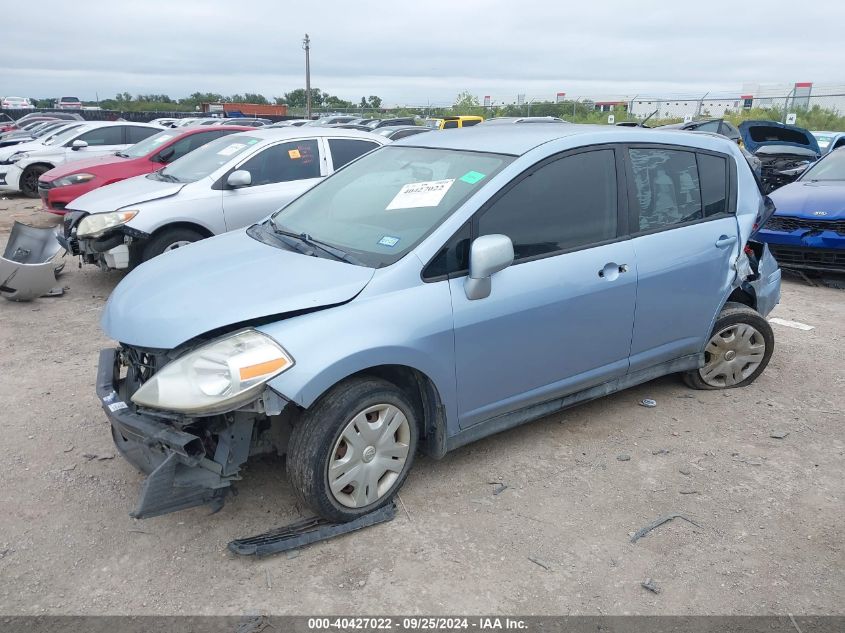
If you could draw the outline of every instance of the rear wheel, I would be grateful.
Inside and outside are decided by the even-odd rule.
[[[756,311],[742,304],[728,303],[719,315],[705,349],[705,363],[702,368],[683,373],[684,382],[692,388],[708,390],[742,387],[752,383],[766,369],[774,349],[774,335],[769,323]]]
[[[171,251],[204,239],[204,235],[197,231],[189,228],[176,227],[174,228],[166,229],[151,239],[143,250],[143,261],[147,261],[163,253]]]
[[[52,168],[46,165],[29,165],[22,173],[20,181],[20,190],[26,197],[35,198],[39,197],[38,190],[38,181],[41,176]]]
[[[347,522],[389,503],[403,483],[412,465],[418,438],[418,423],[413,406],[403,392],[389,382],[374,378],[354,378],[339,383],[304,414],[292,433],[287,456],[287,468],[289,479],[298,498],[313,509],[319,515],[333,522]]]

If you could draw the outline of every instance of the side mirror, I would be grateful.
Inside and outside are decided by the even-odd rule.
[[[491,275],[510,266],[514,259],[514,251],[511,239],[505,235],[497,234],[492,234],[479,237],[471,243],[470,252],[469,274],[464,283],[465,294],[469,300],[485,299],[491,293]]]
[[[164,149],[156,155],[155,162],[164,164],[169,162],[175,152],[174,147],[170,147]]]
[[[82,140],[74,140],[71,145],[71,149],[74,151],[77,151],[85,148],[88,147],[88,143],[86,141]]]
[[[230,173],[227,179],[227,185],[232,188],[237,188],[249,186],[251,183],[251,175],[249,171],[243,170],[237,170],[231,173]]]

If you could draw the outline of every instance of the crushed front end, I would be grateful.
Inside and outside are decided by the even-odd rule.
[[[82,236],[78,234],[81,221],[91,214],[81,211],[67,211],[63,217],[62,234],[60,241],[71,254],[79,257],[82,262],[99,266],[103,270],[126,269],[131,267],[131,248],[134,243],[149,239],[151,235],[125,225],[119,225],[96,236]]]
[[[251,454],[284,452],[289,431],[288,411],[281,415],[289,402],[267,388],[253,400],[230,411],[213,414],[191,415],[152,409],[133,403],[132,396],[173,358],[174,352],[123,346],[101,350],[96,388],[97,394],[109,422],[116,447],[125,458],[146,475],[136,507],[130,514],[136,518],[148,518],[200,505],[210,505],[215,511],[222,506],[233,482],[241,479],[241,468]]]

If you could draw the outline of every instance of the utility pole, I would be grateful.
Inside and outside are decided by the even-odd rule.
[[[306,77],[306,118],[311,120],[312,112],[312,98],[310,84],[310,38],[306,32],[303,42],[303,48],[305,51]]]

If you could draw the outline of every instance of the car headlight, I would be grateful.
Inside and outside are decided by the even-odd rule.
[[[85,173],[78,173],[56,179],[52,183],[54,187],[61,187],[85,183],[95,178],[95,174]]]
[[[141,406],[188,413],[211,413],[229,410],[256,397],[268,380],[293,366],[294,361],[279,344],[269,337],[257,331],[249,329],[216,340],[188,353],[164,366],[136,391],[130,400]]]
[[[19,160],[26,158],[30,155],[26,152],[19,152],[11,155],[5,162],[7,164],[13,164]]]
[[[109,230],[122,225],[134,218],[140,212],[137,210],[127,210],[104,213],[97,213],[86,216],[79,222],[77,229],[77,237],[84,238],[95,238],[99,237]]]

